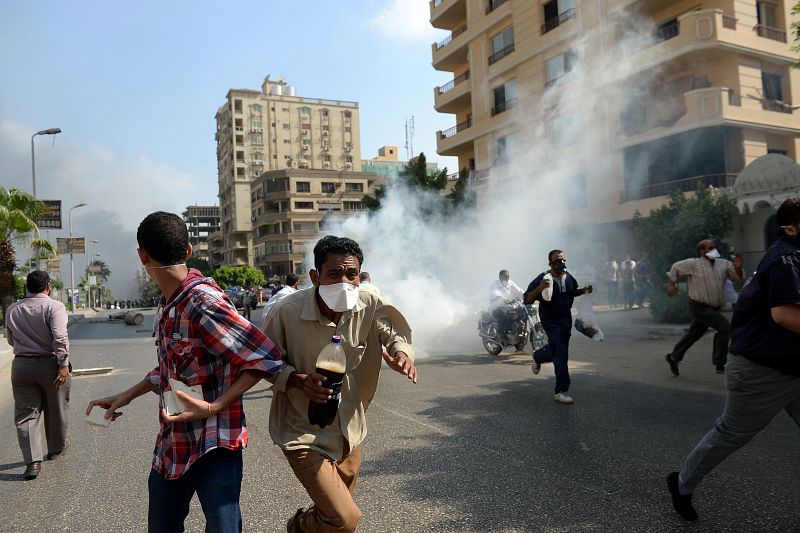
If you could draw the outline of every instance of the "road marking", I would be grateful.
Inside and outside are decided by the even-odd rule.
[[[449,432],[431,424],[429,424],[418,419],[404,414],[395,410],[384,407],[380,405],[375,405],[380,409],[382,409],[394,415],[409,421],[428,428],[447,436],[453,436],[453,433]]]

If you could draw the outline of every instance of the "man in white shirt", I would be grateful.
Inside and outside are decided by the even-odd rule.
[[[506,334],[511,328],[512,321],[509,315],[511,308],[510,304],[515,300],[522,298],[524,291],[515,283],[510,278],[510,273],[506,270],[500,270],[498,280],[494,281],[490,287],[490,310],[497,321],[499,329],[498,333],[502,335]]]
[[[381,296],[380,290],[377,286],[373,284],[370,274],[363,270],[360,274],[360,279],[359,290],[369,292],[379,297]]]
[[[291,273],[286,276],[286,284],[265,303],[262,315],[266,323],[268,320],[268,315],[271,309],[275,307],[278,302],[287,296],[297,291],[297,286],[299,278],[296,274]]]

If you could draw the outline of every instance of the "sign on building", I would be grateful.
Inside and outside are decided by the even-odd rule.
[[[85,237],[70,237],[68,238],[57,238],[57,250],[59,254],[86,254]]]
[[[88,269],[89,273],[98,274],[102,272],[102,267],[99,265],[90,265]]]
[[[47,209],[46,213],[36,219],[36,223],[39,228],[52,229],[62,229],[61,208],[61,200],[41,200]]]
[[[89,286],[96,286],[97,284],[97,276],[89,276],[88,280],[89,282]]]
[[[47,260],[47,265],[46,267],[48,272],[60,272],[61,260],[59,259],[51,259]]]

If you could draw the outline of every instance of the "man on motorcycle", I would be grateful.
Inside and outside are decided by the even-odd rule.
[[[498,333],[503,336],[510,331],[513,321],[510,315],[512,308],[510,304],[515,300],[522,298],[523,294],[523,290],[510,279],[510,273],[506,270],[499,271],[499,278],[492,283],[490,287],[490,310],[498,325]]]

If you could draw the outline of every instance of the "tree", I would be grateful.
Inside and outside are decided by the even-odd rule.
[[[474,207],[476,200],[475,193],[469,186],[469,170],[463,167],[459,173],[459,176],[450,194],[446,197],[451,201],[454,208],[459,208],[464,207],[469,208]]]
[[[16,254],[13,242],[29,234],[33,234],[30,244],[33,249],[37,250],[37,255],[42,250],[54,254],[55,250],[51,244],[45,240],[39,238],[39,231],[35,219],[47,212],[44,204],[31,195],[18,189],[6,189],[0,186],[0,305],[5,317],[5,310],[12,301],[15,295],[16,287],[14,279],[14,271],[16,267]]]
[[[794,43],[795,43],[792,47],[792,51],[800,53],[800,22],[795,21],[791,24],[791,28],[794,36]],[[794,16],[800,15],[800,0],[793,6],[792,13]],[[800,66],[800,60],[796,63]]]
[[[91,262],[90,267],[87,267],[87,271],[86,271],[88,275],[94,275],[98,277],[102,283],[106,283],[111,274],[111,272],[106,263],[100,260],[95,260]],[[91,267],[99,267],[101,272],[90,272]]]
[[[667,204],[651,212],[647,219],[637,213],[634,219],[634,226],[642,242],[650,264],[651,279],[654,290],[651,300],[651,312],[657,320],[668,322],[688,322],[690,318],[687,297],[683,292],[669,300],[666,294],[667,278],[665,274],[676,261],[697,256],[696,246],[699,241],[705,239],[712,239],[716,241],[721,254],[727,255],[729,248],[724,240],[733,228],[733,222],[736,211],[735,200],[723,193],[714,192],[700,185],[692,198],[677,190],[672,193]]]
[[[193,257],[190,257],[187,261],[187,267],[196,269],[200,271],[203,276],[210,276],[212,272],[209,262],[205,260]]]
[[[221,267],[215,270],[212,275],[215,281],[223,288],[229,288],[234,286],[247,288],[266,285],[266,280],[261,270],[245,265],[241,266]]]

